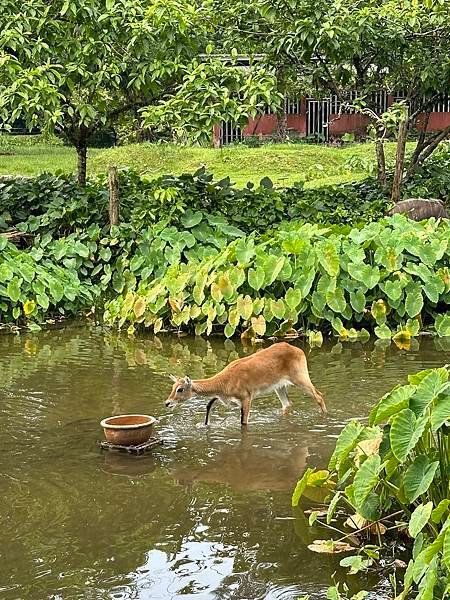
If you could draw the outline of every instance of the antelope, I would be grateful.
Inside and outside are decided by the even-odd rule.
[[[192,380],[188,377],[177,377],[170,375],[173,385],[171,392],[165,403],[166,407],[173,408],[180,402],[196,397],[208,400],[205,423],[208,424],[210,410],[216,401],[224,403],[234,403],[240,406],[241,416],[241,425],[247,426],[251,405],[253,398],[265,396],[275,391],[282,405],[283,414],[287,413],[291,405],[287,391],[288,385],[293,385],[302,389],[318,403],[322,413],[326,415],[327,411],[323,395],[312,383],[309,376],[305,354],[301,349],[284,342],[280,342],[249,356],[233,361],[217,374],[207,379]]]

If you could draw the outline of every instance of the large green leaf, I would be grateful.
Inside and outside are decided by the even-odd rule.
[[[265,259],[263,267],[265,274],[265,280],[267,286],[274,282],[284,265],[285,260],[284,256],[280,256],[268,255]]]
[[[403,480],[403,486],[406,499],[411,503],[415,501],[419,496],[427,491],[433,480],[439,465],[439,461],[430,462],[426,455],[419,455],[413,461],[405,473]]]
[[[419,314],[421,312],[424,303],[421,289],[421,285],[416,283],[409,286],[406,297],[405,306],[407,314],[412,318]]]
[[[372,267],[371,265],[361,264],[356,264],[350,263],[348,266],[348,272],[352,277],[358,281],[362,282],[368,289],[372,289],[376,286],[380,279],[380,272],[378,267]]]
[[[285,297],[285,301],[289,308],[294,309],[299,305],[302,299],[302,294],[300,289],[296,288],[289,288],[286,293]]]
[[[435,322],[435,328],[437,333],[439,337],[443,337],[450,336],[450,313],[445,313],[447,314],[442,314],[437,316]]]
[[[256,291],[262,288],[265,280],[265,273],[262,267],[257,267],[256,269],[250,268],[248,272],[248,281],[250,286]]]
[[[255,243],[253,238],[241,238],[236,244],[235,248],[236,252],[236,256],[240,264],[245,264],[249,262],[255,254]]]
[[[350,303],[354,311],[358,313],[363,313],[365,307],[366,299],[364,293],[360,290],[356,290],[355,292],[351,292],[350,295]]]
[[[446,531],[443,544],[443,561],[447,570],[447,571],[450,575],[450,526]]]
[[[353,420],[348,423],[341,432],[336,443],[335,449],[330,459],[328,467],[330,471],[339,468],[339,464],[345,460],[350,452],[354,449],[364,428],[358,421]]]
[[[379,454],[373,454],[375,455],[368,456],[358,470],[354,478],[353,486],[354,490],[354,497],[358,508],[362,505],[379,481],[379,474],[381,466],[381,460]]]
[[[326,295],[326,300],[329,307],[335,312],[341,315],[345,310],[347,304],[344,295],[342,288],[338,288],[333,292],[328,292]]]
[[[425,415],[417,419],[414,413],[408,408],[402,410],[392,419],[390,433],[391,448],[396,458],[401,462],[405,460],[409,453],[413,450],[423,433],[428,422],[428,416]]]
[[[432,409],[431,416],[431,428],[433,432],[436,432],[446,421],[450,421],[450,393],[445,393],[440,396],[435,404]]]
[[[296,486],[292,495],[291,503],[293,507],[297,506],[303,493],[308,485],[308,481],[309,477],[314,471],[313,469],[307,468],[301,479],[298,482]]]
[[[419,504],[413,512],[410,518],[408,527],[409,533],[415,539],[420,532],[425,527],[429,520],[433,509],[433,503],[431,501],[425,504]]]
[[[398,386],[384,396],[372,410],[369,417],[369,425],[375,425],[386,421],[393,415],[395,415],[403,409],[408,408],[409,404],[409,400],[415,391],[415,386],[411,385],[406,385],[404,386]]]
[[[319,262],[326,272],[328,274],[334,277],[338,275],[339,271],[339,257],[337,248],[335,244],[331,241],[327,241],[316,244],[315,248],[316,252]]]
[[[410,407],[416,415],[422,414],[438,395],[446,389],[448,380],[448,372],[446,368],[432,369],[420,382],[415,393],[412,397],[410,403]]]
[[[21,285],[22,281],[17,277],[13,277],[8,283],[6,290],[7,294],[9,297],[13,302],[17,302],[19,300],[21,292]]]
[[[250,296],[246,295],[245,297],[239,295],[237,302],[237,309],[239,313],[244,320],[249,320],[253,313],[253,302]]]

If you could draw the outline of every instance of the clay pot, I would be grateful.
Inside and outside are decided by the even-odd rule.
[[[127,415],[121,415],[107,418],[102,420],[100,424],[103,428],[106,440],[112,444],[128,446],[141,444],[148,441],[152,435],[153,425],[156,421],[155,417],[139,414],[131,414]]]

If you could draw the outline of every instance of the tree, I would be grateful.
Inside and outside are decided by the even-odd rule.
[[[282,69],[284,77],[297,83],[297,88],[306,94],[336,94],[341,101],[346,102],[346,91],[354,89],[360,90],[359,109],[369,109],[378,120],[382,113],[373,100],[372,91],[405,91],[404,104],[410,106],[405,129],[411,129],[420,113],[428,114],[439,95],[448,92],[450,76],[450,21],[448,17],[448,0],[358,0],[236,0],[216,0],[218,13],[222,10],[227,16],[222,25],[221,34],[226,44],[234,44],[240,39],[241,47],[261,53],[266,64],[276,69]],[[407,169],[409,174],[433,152],[441,140],[449,136],[450,127],[433,135],[425,135],[426,119]],[[376,144],[380,170],[385,162],[382,144]],[[376,127],[381,140],[385,134],[383,127]],[[403,163],[397,169],[403,174]],[[401,161],[404,152],[397,155]]]
[[[203,9],[186,0],[51,0],[26,0],[19,5],[11,0],[3,0],[0,15],[0,122],[6,126],[22,116],[28,125],[61,132],[76,149],[78,157],[78,180],[81,185],[85,185],[87,152],[90,138],[94,132],[112,123],[122,114],[150,105],[169,92],[180,80],[186,66],[204,45],[204,38],[209,22],[203,18]]]

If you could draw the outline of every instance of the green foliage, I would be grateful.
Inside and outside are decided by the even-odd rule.
[[[112,301],[107,307],[106,318],[109,323],[142,323],[146,326],[185,328],[201,334],[224,329],[227,336],[246,331],[249,336],[276,334],[285,322],[302,329],[320,329],[350,340],[366,334],[365,328],[374,329],[379,337],[412,338],[424,324],[432,325],[440,307],[450,303],[450,283],[448,267],[450,229],[446,223],[413,223],[400,215],[343,234],[315,225],[286,224],[270,235],[257,238],[253,235],[233,241],[219,252],[202,260],[198,256],[185,262],[175,262],[159,279],[143,277],[135,287],[129,287],[124,295]],[[138,299],[145,301],[146,311],[137,318],[132,307]],[[387,283],[399,285],[400,294],[393,297]],[[430,299],[427,290],[429,285],[436,286],[437,296]],[[372,267],[373,256],[380,257],[380,267]],[[425,270],[418,270],[422,258],[429,262]],[[356,301],[352,295],[357,293],[362,297]],[[437,326],[443,326],[441,316]]]
[[[405,599],[418,590],[421,598],[445,597],[450,587],[450,386],[448,369],[441,368],[423,371],[409,377],[409,384],[397,387],[383,397],[372,410],[367,427],[353,420],[342,430],[329,464],[329,471],[307,470],[293,492],[292,501],[294,506],[298,505],[302,496],[314,480],[331,492],[328,512],[335,511],[338,502],[352,510],[351,519],[360,526],[353,536],[364,536],[372,522],[379,536],[383,521],[391,523],[394,516],[397,524],[393,529],[407,529],[411,539],[412,555],[404,577],[403,590],[396,598]],[[351,567],[351,574],[369,567],[362,554],[343,560],[340,565]],[[378,427],[385,422],[384,429]]]

